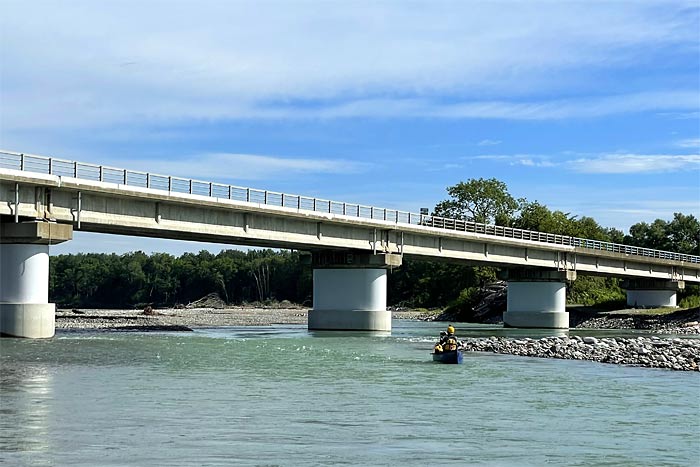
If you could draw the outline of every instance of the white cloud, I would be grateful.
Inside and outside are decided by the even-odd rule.
[[[698,49],[696,30],[699,8],[692,2],[647,1],[643,2],[439,2],[412,3],[410,8],[396,2],[150,2],[26,1],[5,3],[0,21],[0,40],[2,44],[2,82],[0,100],[4,109],[1,125],[7,129],[64,126],[108,125],[117,122],[174,122],[236,118],[316,118],[420,116],[450,118],[548,119],[642,111],[683,112],[697,110],[697,91],[657,90],[620,96],[618,90],[608,90],[608,97],[544,100],[541,95],[589,95],[597,73],[640,65],[660,53],[693,58]]]
[[[700,155],[650,155],[628,154],[606,154],[595,157],[573,160],[568,163],[569,167],[576,172],[586,173],[609,174],[652,173],[659,173],[689,170],[700,170]]]
[[[568,153],[556,157],[552,156],[532,154],[490,155],[482,155],[467,157],[463,159],[491,160],[506,163],[510,165],[519,165],[531,167],[562,167],[568,170],[581,173],[604,174],[658,173],[697,170],[700,178],[700,155],[695,154],[685,155],[608,153],[579,155]]]
[[[502,141],[498,140],[484,139],[477,143],[478,146],[493,146],[498,145],[502,143]]]
[[[364,172],[372,168],[372,164],[340,159],[323,159],[280,157],[264,155],[221,153],[191,155],[175,160],[165,160],[156,158],[132,160],[120,159],[114,162],[117,167],[196,179],[211,180],[231,179],[240,180],[268,180],[282,178],[288,178],[292,175],[311,174],[351,174]]]
[[[676,146],[684,148],[687,148],[700,149],[700,138],[689,138],[691,139],[687,139],[681,140],[676,142]]]
[[[554,167],[561,164],[553,162],[549,156],[528,154],[520,154],[506,155],[500,154],[502,155],[482,155],[467,157],[464,159],[487,160],[491,160],[504,162],[512,166],[516,166],[518,165],[532,167]]]

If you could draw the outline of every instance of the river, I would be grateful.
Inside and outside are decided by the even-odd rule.
[[[676,372],[577,361],[527,358],[492,354],[467,354],[463,365],[433,364],[428,355],[441,324],[396,319],[391,336],[348,334],[309,333],[305,326],[237,327],[199,329],[191,333],[60,332],[50,340],[0,339],[0,464],[16,466],[163,466],[224,465],[294,466],[334,465],[393,466],[457,465],[502,466],[662,466],[698,465],[700,446],[700,378],[697,372]],[[542,337],[537,333],[475,325],[457,330],[459,336],[512,335]]]

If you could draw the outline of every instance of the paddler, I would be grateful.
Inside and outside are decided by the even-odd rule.
[[[455,334],[455,328],[450,324],[447,329],[446,336],[442,345],[443,351],[456,351],[458,343]]]
[[[446,341],[447,336],[447,332],[445,331],[441,331],[440,333],[440,337],[438,343],[435,344],[434,349],[434,353],[442,353],[444,349],[444,345]]]

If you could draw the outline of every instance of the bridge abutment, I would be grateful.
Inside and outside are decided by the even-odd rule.
[[[55,334],[55,304],[48,302],[49,259],[49,245],[72,239],[72,226],[38,221],[36,222],[0,223],[0,337],[50,338]]]
[[[678,281],[651,279],[627,279],[622,282],[621,287],[626,290],[627,300],[627,305],[631,307],[638,308],[677,307],[677,291],[685,288],[685,281]]]
[[[516,269],[507,271],[506,279],[508,283],[507,298],[507,310],[503,315],[504,327],[534,328],[569,329],[569,314],[566,310],[566,282],[575,280],[576,275],[575,271],[554,271],[530,269]]]
[[[387,293],[387,269],[400,266],[401,260],[399,255],[358,253],[352,252],[315,252],[313,256],[313,309],[309,311],[308,328],[314,330],[391,331],[391,312],[386,309]]]

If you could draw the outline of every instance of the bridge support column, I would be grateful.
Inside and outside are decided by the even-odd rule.
[[[313,309],[309,311],[308,326],[309,330],[334,330],[391,331],[391,312],[386,309],[387,283],[387,269],[400,266],[401,256],[388,254],[372,254],[349,252],[319,252],[313,254]]]
[[[627,279],[622,281],[621,288],[626,289],[627,301],[627,305],[631,307],[638,308],[677,307],[677,291],[685,288],[685,281],[678,281],[651,279]]]
[[[566,282],[575,280],[576,275],[575,271],[555,271],[528,269],[520,269],[516,270],[508,270],[506,279],[508,283],[507,298],[507,311],[503,314],[504,327],[569,329],[569,314],[566,310]]]
[[[21,223],[0,223],[0,336],[9,337],[44,338],[52,337],[55,332],[55,304],[48,302],[49,256],[49,245],[63,242],[72,238],[72,226],[46,222],[23,222]]]

